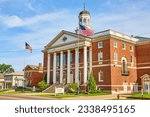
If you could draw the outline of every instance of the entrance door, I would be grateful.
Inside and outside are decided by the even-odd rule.
[[[144,92],[149,93],[150,93],[150,83],[149,82],[145,82],[147,83],[144,83]]]
[[[128,83],[123,83],[123,89],[124,93],[128,93]]]

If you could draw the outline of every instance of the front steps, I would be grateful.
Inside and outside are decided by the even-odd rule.
[[[55,87],[58,88],[63,88],[65,86],[62,84],[52,84],[54,85],[50,85],[49,87],[42,91],[42,93],[55,93]]]

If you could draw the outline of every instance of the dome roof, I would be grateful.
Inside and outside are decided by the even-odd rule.
[[[84,10],[82,11],[81,11],[79,15],[86,14],[90,15],[89,11],[85,10]]]

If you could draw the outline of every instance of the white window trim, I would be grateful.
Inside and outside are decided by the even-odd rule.
[[[103,42],[101,41],[102,42],[98,42],[98,48],[103,48],[103,44]],[[100,43],[102,44],[102,46],[99,46],[99,43]]]
[[[114,48],[117,48],[118,46],[118,45],[117,41],[114,41]]]
[[[115,50],[114,55],[114,60],[115,62],[118,61],[118,54]],[[115,55],[117,55],[117,59],[115,61]]]
[[[126,44],[124,43],[122,43],[122,49],[125,50],[126,50]],[[124,44],[124,49],[123,47]]]
[[[100,72],[98,72],[98,80],[99,82],[103,82],[104,81],[100,79]]]
[[[103,52],[99,51],[98,54],[98,61],[103,61]],[[102,60],[100,60],[100,54],[102,54]]]
[[[130,46],[130,51],[133,52],[134,48],[133,46]],[[131,48],[132,48],[132,49],[131,50]]]

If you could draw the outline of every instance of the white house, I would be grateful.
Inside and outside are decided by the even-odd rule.
[[[24,85],[24,73],[22,70],[21,72],[17,72],[9,73],[5,74],[4,77],[5,88],[12,88],[16,86],[19,87],[23,87]]]
[[[0,74],[0,89],[3,89],[4,87],[4,78],[3,74]]]

